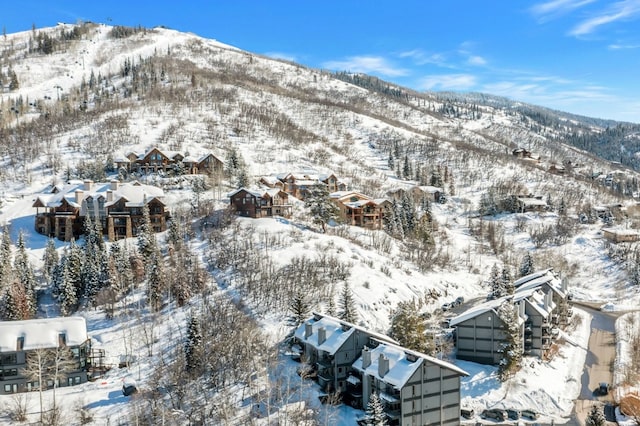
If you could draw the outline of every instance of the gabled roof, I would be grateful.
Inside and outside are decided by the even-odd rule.
[[[562,287],[562,281],[553,272],[552,267],[544,270],[533,273],[519,279],[514,282],[514,286],[517,292],[534,288],[538,288],[546,284],[554,292],[558,294],[561,298],[567,297]]]
[[[314,313],[314,316],[306,321],[297,328],[294,335],[298,340],[330,354],[335,354],[341,347],[351,334],[358,330],[382,341],[393,343],[397,343],[396,341],[387,336],[367,330],[361,327],[334,317],[328,316],[322,314]],[[318,342],[318,330],[324,327],[326,335],[326,340],[320,344]],[[312,333],[307,337],[305,337],[306,324],[310,324],[312,328]]]
[[[81,345],[88,339],[85,319],[81,317],[60,317],[56,318],[39,319],[16,321],[4,321],[0,322],[0,352],[12,352],[16,351],[18,338],[24,337],[23,350],[41,349],[48,348],[55,348],[59,346],[59,335],[64,333],[66,345],[71,346]]]
[[[81,191],[82,201],[87,200],[89,198],[96,200],[100,198],[107,199],[107,192],[111,191],[113,201],[104,205],[107,206],[111,205],[122,199],[126,201],[128,207],[142,206],[154,200],[162,201],[161,200],[165,194],[161,188],[149,185],[144,185],[137,182],[119,183],[116,190],[111,190],[111,182],[104,182],[92,183],[90,191],[84,190],[83,184],[69,184],[61,188],[60,192],[53,194],[42,194],[37,197],[32,207],[43,207],[56,208],[61,206],[65,202],[74,207],[80,208],[81,204],[76,201],[76,191]],[[79,213],[83,216],[86,213],[84,209]]]
[[[398,390],[405,386],[413,374],[426,362],[434,364],[454,372],[462,376],[469,376],[467,372],[452,364],[427,355],[419,352],[410,350],[387,342],[378,341],[379,345],[373,349],[369,349],[371,360],[371,364],[367,367],[363,369],[362,356],[353,363],[352,367],[364,374],[372,376],[384,382],[393,386]],[[382,376],[379,375],[379,361],[381,355],[389,360],[389,370]]]

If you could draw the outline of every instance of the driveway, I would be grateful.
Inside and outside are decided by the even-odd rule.
[[[591,330],[582,381],[582,387],[580,395],[575,405],[575,416],[579,424],[583,425],[592,405],[596,403],[605,404],[605,415],[610,426],[616,424],[613,409],[613,399],[612,394],[600,395],[596,391],[600,383],[604,382],[609,384],[613,383],[613,366],[616,354],[615,335],[615,320],[621,314],[598,311],[584,306],[579,306],[592,314]]]

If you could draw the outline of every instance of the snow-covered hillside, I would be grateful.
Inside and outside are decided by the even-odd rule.
[[[509,106],[458,100],[435,93],[417,93],[376,81],[371,88],[349,82],[330,73],[256,55],[219,42],[163,28],[136,31],[125,37],[114,38],[112,26],[84,23],[80,36],[60,43],[48,54],[34,48],[39,33],[56,37],[76,27],[64,25],[0,37],[1,66],[4,88],[0,104],[0,225],[8,226],[14,243],[22,231],[33,266],[41,269],[47,238],[34,232],[36,194],[52,184],[87,178],[90,165],[111,166],[114,158],[156,147],[195,155],[210,151],[223,160],[239,158],[247,186],[255,186],[261,176],[289,173],[334,173],[352,189],[378,199],[399,188],[438,184],[446,194],[446,203],[430,202],[432,246],[413,246],[384,232],[337,224],[320,233],[302,202],[295,202],[292,218],[240,219],[217,235],[202,224],[228,206],[226,194],[239,186],[240,172],[211,183],[200,202],[208,208],[196,211],[189,243],[207,269],[207,285],[213,292],[235,301],[255,320],[273,345],[284,340],[291,331],[285,300],[272,301],[278,310],[251,299],[233,267],[214,260],[236,231],[253,242],[250,253],[266,265],[272,271],[282,271],[296,259],[335,258],[348,272],[346,280],[357,305],[358,323],[386,334],[397,303],[415,299],[436,325],[444,316],[439,307],[462,296],[470,305],[487,297],[489,273],[494,264],[517,275],[523,255],[531,252],[537,268],[553,268],[568,279],[574,300],[602,303],[626,310],[640,305],[640,293],[630,278],[636,261],[630,252],[607,243],[601,230],[605,223],[593,213],[596,207],[614,208],[614,226],[636,228],[638,173],[561,142],[575,128],[567,122],[566,135],[558,127],[545,127]],[[81,388],[64,389],[68,407],[85,404],[98,424],[126,419],[135,408],[118,393],[123,379],[134,378],[144,385],[160,362],[183,343],[187,317],[204,302],[196,298],[182,308],[169,299],[161,312],[106,319],[103,310],[85,309],[78,313],[88,319],[89,334],[97,348],[104,349],[115,365],[122,354],[137,354],[138,361],[128,368],[112,370],[105,378]],[[522,373],[510,385],[497,382],[494,368],[459,362],[472,375],[463,383],[462,402],[478,410],[499,403],[534,408],[545,414],[544,421],[567,419],[577,396],[588,331],[584,326],[575,331],[552,363],[536,368],[534,375]],[[167,203],[172,212],[195,211],[189,177],[125,176],[165,187]],[[488,199],[537,194],[550,207],[540,212],[480,214]],[[324,415],[349,425],[359,413],[342,406]],[[559,369],[567,385],[550,390],[544,383]],[[245,419],[247,407],[238,400],[229,424]],[[155,325],[153,342],[130,341],[148,332],[150,321]],[[20,86],[11,90],[6,76],[10,68],[15,73]],[[533,158],[518,158],[511,153],[517,148],[527,148]],[[58,314],[54,302],[39,311],[42,316]],[[314,301],[313,309],[323,311],[328,308],[327,298]],[[318,404],[314,389],[309,387],[317,413],[330,409]],[[581,123],[580,131],[604,131],[591,123]],[[342,286],[324,291],[338,301]],[[119,170],[107,170],[104,178],[118,177]],[[185,423],[180,413],[172,412],[172,421]],[[283,361],[285,369],[295,377],[295,367]],[[427,208],[418,205],[415,213],[423,217]],[[56,240],[59,253],[69,244]],[[8,410],[9,398],[2,396],[0,402]],[[550,171],[552,165],[562,169],[562,173]],[[440,355],[456,362],[449,353]]]

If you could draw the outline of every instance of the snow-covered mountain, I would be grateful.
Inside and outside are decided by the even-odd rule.
[[[378,332],[388,332],[390,316],[400,301],[420,300],[421,310],[430,313],[461,295],[466,301],[486,298],[488,273],[495,264],[516,274],[524,255],[530,252],[539,268],[553,267],[570,281],[575,300],[638,306],[640,295],[631,279],[636,266],[633,256],[604,241],[601,228],[606,224],[636,229],[637,213],[640,126],[573,115],[483,94],[419,93],[369,76],[328,72],[250,53],[219,42],[164,28],[126,28],[87,23],[22,32],[0,37],[0,76],[3,86],[0,107],[0,179],[3,184],[1,222],[10,225],[14,242],[20,229],[25,230],[33,264],[40,265],[46,239],[33,231],[32,194],[68,179],[96,178],[118,157],[156,147],[195,155],[210,151],[223,160],[239,158],[243,168],[242,184],[255,185],[261,176],[290,173],[335,174],[352,189],[378,199],[388,197],[390,191],[420,185],[442,186],[447,202],[430,204],[432,245],[409,243],[380,231],[332,225],[325,235],[316,230],[302,202],[295,203],[292,219],[238,219],[243,237],[256,242],[252,254],[268,261],[242,265],[279,268],[301,257],[326,256],[348,271],[348,281],[358,309],[359,322]],[[246,308],[275,342],[289,333],[283,306],[245,298]],[[230,262],[209,262],[210,284],[237,298],[251,291],[239,283]],[[164,186],[173,211],[188,210],[193,204],[188,182],[147,176],[148,182]],[[90,325],[101,325],[91,336],[114,354],[124,347],[113,327],[89,312]],[[226,193],[237,188],[240,176],[229,176],[205,196],[214,212],[227,206]],[[541,211],[505,213],[505,202],[518,196],[541,200],[549,207]],[[204,261],[221,254],[214,237],[196,232],[193,242]],[[571,400],[559,402],[554,394],[544,406],[551,418],[568,416]],[[183,312],[162,313],[171,319],[164,333],[186,326]],[[312,309],[326,310],[326,300],[317,300]],[[489,404],[498,398],[497,393],[479,398]],[[423,218],[426,208],[417,205],[416,213]],[[340,286],[328,293],[339,298]]]

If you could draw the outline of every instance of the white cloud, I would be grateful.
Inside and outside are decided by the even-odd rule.
[[[640,48],[640,44],[623,44],[618,43],[614,44],[611,44],[607,47],[611,50],[617,50],[632,49],[636,49]]]
[[[468,64],[476,66],[483,66],[487,64],[487,62],[483,57],[475,55],[471,55],[467,60]]]
[[[385,58],[378,56],[354,56],[342,61],[329,61],[324,63],[322,67],[329,69],[343,71],[366,73],[375,73],[387,76],[395,77],[408,75],[408,70],[394,66]]]
[[[429,90],[439,89],[442,90],[468,90],[476,85],[476,77],[469,74],[448,74],[446,75],[433,75],[427,76],[420,80],[419,85],[420,89]]]
[[[591,33],[601,26],[622,20],[629,20],[637,18],[640,14],[640,0],[623,0],[613,4],[608,8],[597,15],[583,21],[573,28],[569,33],[570,35],[577,36],[585,35]]]
[[[541,21],[547,21],[556,17],[570,12],[591,3],[596,0],[550,0],[550,1],[539,3],[530,8],[530,12]]]
[[[281,52],[267,52],[263,55],[272,58],[285,60],[287,61],[296,62],[297,60],[296,56],[288,54]]]

